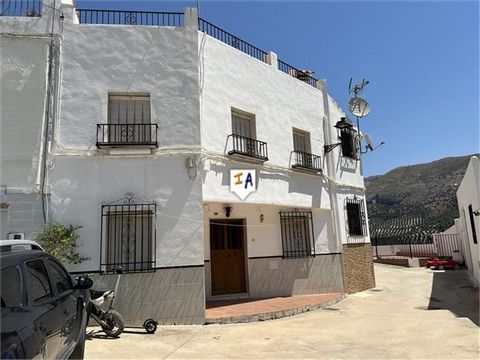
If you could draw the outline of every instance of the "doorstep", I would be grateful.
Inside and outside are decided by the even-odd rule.
[[[270,320],[302,313],[313,310],[327,307],[337,303],[345,298],[347,294],[341,293],[329,293],[325,294],[299,295],[294,296],[256,299],[228,300],[207,301],[206,308],[206,324],[217,324],[240,323]]]

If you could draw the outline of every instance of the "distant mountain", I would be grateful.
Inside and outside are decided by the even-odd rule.
[[[453,225],[454,219],[459,217],[456,196],[457,189],[464,176],[471,155],[467,156],[449,157],[428,163],[415,165],[398,167],[383,175],[369,177],[365,179],[367,201],[367,205],[370,222],[376,226],[386,225],[397,219],[421,219],[422,228],[429,232],[437,232],[442,231]]]

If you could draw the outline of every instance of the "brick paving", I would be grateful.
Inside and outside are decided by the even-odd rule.
[[[280,297],[261,299],[223,300],[211,301],[207,302],[206,319],[206,323],[219,323],[248,322],[273,319],[292,315],[331,305],[344,299],[345,294],[339,293],[329,293],[325,294],[301,295],[286,297]]]

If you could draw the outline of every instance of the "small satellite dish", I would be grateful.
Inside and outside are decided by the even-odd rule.
[[[355,97],[351,98],[348,104],[349,109],[353,115],[357,116],[361,118],[367,116],[370,112],[371,111],[370,106],[366,100],[362,98],[358,97]]]

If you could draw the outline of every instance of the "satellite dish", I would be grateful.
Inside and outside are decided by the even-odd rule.
[[[370,112],[371,111],[370,106],[366,100],[362,98],[358,97],[355,97],[351,98],[348,104],[349,109],[353,115],[354,115],[361,118],[367,116]]]

